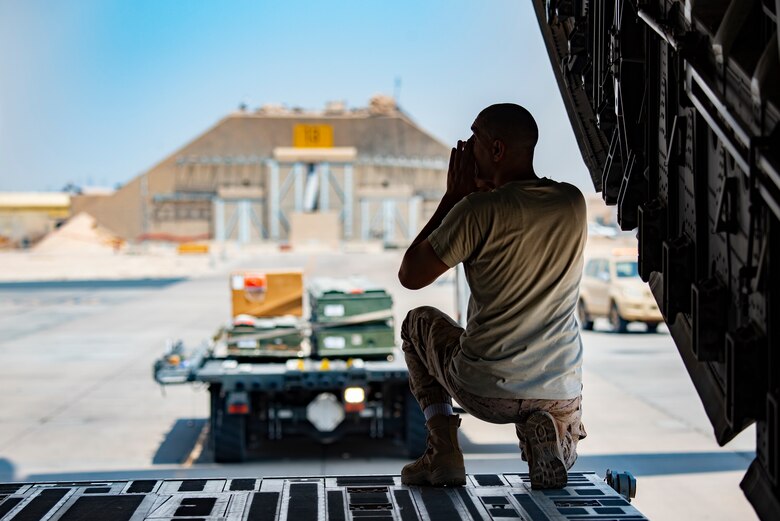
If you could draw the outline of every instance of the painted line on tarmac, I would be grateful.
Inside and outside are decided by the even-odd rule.
[[[205,423],[195,443],[191,452],[182,464],[182,467],[187,468],[192,467],[193,463],[199,459],[208,438],[209,430],[209,424]]]

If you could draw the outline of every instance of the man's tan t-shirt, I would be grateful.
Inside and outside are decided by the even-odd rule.
[[[528,399],[569,399],[580,395],[582,346],[575,314],[582,271],[582,255],[587,235],[586,208],[583,196],[574,185],[543,179],[510,182],[490,192],[473,193],[456,204],[428,239],[435,252],[446,265],[453,267],[462,261],[472,295],[469,302],[467,326],[460,340],[461,348],[455,355],[450,366],[451,375],[460,387],[474,394],[490,397]]]

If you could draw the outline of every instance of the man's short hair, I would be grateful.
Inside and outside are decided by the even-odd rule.
[[[477,117],[482,130],[489,135],[484,137],[491,139],[500,139],[508,148],[533,150],[538,140],[538,127],[531,113],[522,106],[512,103],[500,103],[489,106],[481,111]]]

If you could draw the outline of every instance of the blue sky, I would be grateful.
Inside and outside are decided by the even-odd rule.
[[[538,119],[541,135],[535,168],[542,175],[571,182],[588,191],[593,191],[566,116],[529,0],[264,1],[130,0],[0,0],[0,190],[60,190],[65,184],[114,186],[143,172],[245,102],[251,109],[270,102],[316,109],[329,100],[345,100],[350,107],[364,106],[374,93],[392,93],[396,77],[401,79],[399,103],[421,126],[446,143],[468,137],[470,124],[481,108],[495,102],[512,101],[525,105]]]

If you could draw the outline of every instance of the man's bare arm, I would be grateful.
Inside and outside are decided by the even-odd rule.
[[[428,240],[429,235],[440,226],[444,218],[455,205],[464,197],[477,189],[474,178],[474,160],[472,150],[473,143],[470,139],[468,142],[459,141],[456,148],[452,149],[449,165],[447,183],[447,190],[433,215],[406,251],[398,274],[400,283],[408,289],[420,289],[430,284],[450,268],[438,256]]]
[[[455,204],[445,196],[440,203],[436,211],[423,229],[407,250],[402,261],[398,276],[402,285],[409,289],[420,289],[430,284],[450,268],[438,257],[427,238],[441,223],[443,219]]]

